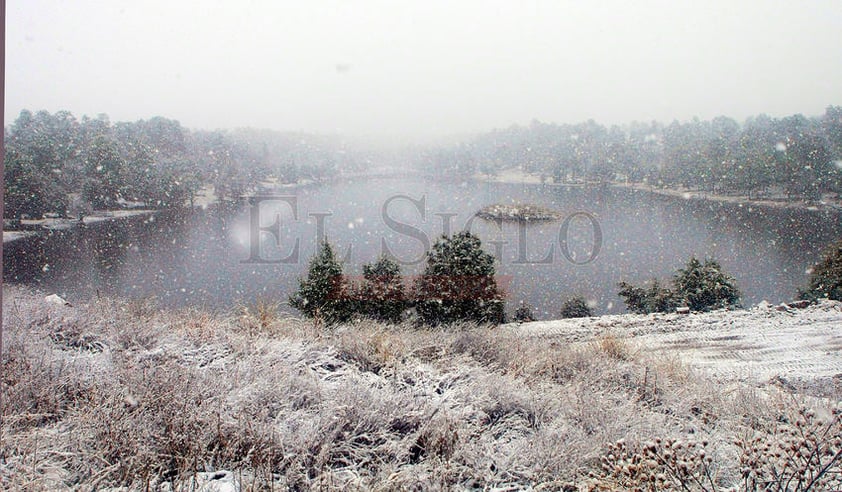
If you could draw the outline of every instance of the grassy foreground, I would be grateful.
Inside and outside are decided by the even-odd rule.
[[[4,293],[4,335],[2,361],[2,428],[0,432],[0,488],[35,490],[227,490],[213,478],[225,476],[232,490],[401,490],[405,489],[678,490],[829,490],[841,487],[842,424],[840,398],[815,398],[772,385],[752,386],[706,379],[673,359],[652,356],[610,336],[574,347],[552,339],[520,337],[515,330],[464,325],[430,331],[365,322],[326,331],[301,320],[277,316],[271,305],[262,304],[224,315],[192,310],[164,313],[150,303],[107,300],[71,307],[46,303],[43,296],[8,288]]]

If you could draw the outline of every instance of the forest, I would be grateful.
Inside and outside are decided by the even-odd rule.
[[[410,167],[423,174],[461,179],[478,174],[492,176],[510,167],[540,176],[543,183],[646,183],[653,186],[745,195],[750,199],[775,196],[791,200],[819,201],[825,193],[842,193],[842,106],[829,106],[820,117],[806,117],[799,114],[781,118],[759,115],[740,123],[724,115],[708,121],[634,123],[607,127],[592,120],[577,124],[533,123],[479,134],[456,144],[407,148],[396,156],[363,149],[338,137],[251,129],[221,130],[188,130],[172,119],[157,117],[146,120],[112,123],[106,114],[78,119],[71,112],[22,111],[16,121],[5,129],[5,219],[37,218],[49,213],[74,217],[94,210],[131,207],[162,208],[187,206],[201,187],[213,186],[218,199],[235,198],[254,189],[259,181],[273,178],[278,183],[295,183],[305,180],[320,181],[344,173],[363,172],[386,162],[393,168]]]
[[[824,192],[839,194],[842,190],[842,106],[829,106],[823,116],[809,118],[799,114],[781,118],[760,115],[749,118],[741,124],[732,118],[721,116],[708,121],[696,119],[686,122],[674,121],[667,125],[657,122],[604,126],[592,120],[577,124],[556,124],[534,121],[528,126],[514,126],[482,134],[457,145],[426,151],[416,161],[416,166],[429,172],[467,175],[478,173],[493,175],[506,168],[516,167],[557,183],[614,182],[648,183],[654,186],[694,189],[720,193],[744,194],[751,198],[772,194],[783,194],[787,199],[818,200]]]
[[[343,143],[338,138],[252,129],[222,130],[188,130],[175,120],[159,117],[132,122],[112,123],[106,114],[78,119],[67,110],[54,113],[23,110],[12,125],[5,128],[5,198],[4,218],[14,222],[26,217],[39,218],[48,213],[76,217],[94,210],[134,207],[167,208],[188,206],[202,186],[213,186],[218,199],[235,198],[253,189],[260,180],[272,176],[280,183],[290,183],[305,179],[318,181],[334,173],[338,165],[353,169],[352,156],[343,150]]]

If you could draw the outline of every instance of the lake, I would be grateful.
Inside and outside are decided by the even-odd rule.
[[[539,318],[555,318],[565,297],[582,294],[599,314],[624,312],[624,305],[616,293],[619,280],[640,284],[654,277],[666,280],[692,256],[716,258],[736,280],[747,306],[765,300],[775,303],[791,300],[808,279],[807,271],[828,244],[842,236],[841,215],[788,209],[776,210],[667,197],[628,189],[549,186],[474,182],[454,183],[419,178],[398,177],[364,179],[295,189],[253,199],[251,203],[185,213],[163,213],[151,219],[127,221],[6,246],[4,280],[27,285],[77,301],[97,295],[157,298],[163,306],[176,307],[191,305],[224,309],[263,298],[285,301],[304,273],[319,237],[327,237],[344,259],[346,273],[360,276],[362,263],[374,261],[382,252],[389,252],[401,262],[404,275],[414,275],[423,271],[423,253],[441,234],[468,227],[480,236],[487,251],[498,257],[498,274],[508,293],[507,309],[511,313],[522,299],[532,304]],[[561,212],[561,221],[524,225],[472,219],[474,213],[488,204],[514,202],[537,204]]]

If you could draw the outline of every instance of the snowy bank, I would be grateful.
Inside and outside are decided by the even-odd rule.
[[[842,378],[842,302],[824,301],[801,309],[785,306],[773,306],[763,302],[753,309],[691,314],[612,315],[590,318],[532,322],[519,325],[506,325],[504,329],[528,337],[546,338],[572,343],[586,343],[608,335],[628,341],[643,351],[658,355],[674,355],[690,366],[720,378],[731,380],[767,381],[776,377],[804,380],[829,377]]]

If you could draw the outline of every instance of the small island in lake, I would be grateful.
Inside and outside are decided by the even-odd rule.
[[[497,204],[484,207],[476,213],[478,217],[489,220],[520,221],[528,222],[537,221],[550,221],[560,219],[561,215],[557,212],[540,206],[524,204],[513,204],[509,205],[503,204]]]

